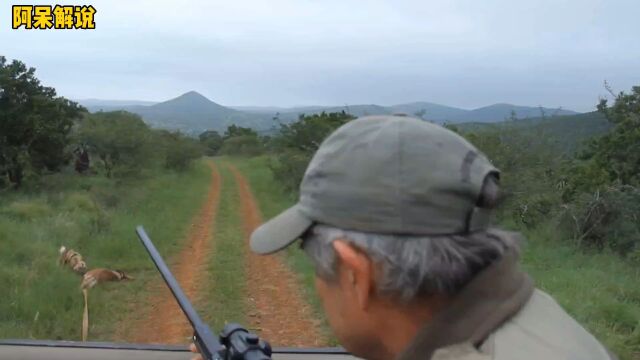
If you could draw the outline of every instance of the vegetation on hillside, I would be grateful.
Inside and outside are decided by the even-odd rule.
[[[119,177],[139,174],[141,170],[164,168],[182,171],[188,168],[189,164],[204,153],[204,147],[195,139],[176,132],[152,129],[137,115],[123,111],[101,112],[90,114],[83,108],[65,98],[56,96],[55,89],[43,86],[36,77],[34,68],[30,68],[18,60],[8,63],[4,57],[0,57],[0,189],[10,187],[19,188],[26,181],[36,182],[44,175],[62,171],[83,153],[87,156],[87,167],[75,167],[81,173],[102,173],[108,177]]]

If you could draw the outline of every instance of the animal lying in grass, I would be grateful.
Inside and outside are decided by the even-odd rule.
[[[68,266],[75,272],[82,275],[86,273],[87,266],[81,255],[77,252],[72,249],[68,249],[64,246],[61,246],[59,250],[59,255],[58,264],[62,266],[64,265]]]
[[[83,279],[81,285],[81,289],[89,289],[100,283],[112,281],[133,280],[134,278],[128,275],[120,270],[112,270],[104,268],[97,268],[86,272],[83,276]]]
[[[83,275],[83,279],[81,284],[84,300],[84,306],[82,328],[82,340],[86,342],[88,335],[89,324],[88,303],[88,290],[101,283],[107,282],[129,280],[135,279],[120,270],[112,270],[104,268],[97,268],[88,271]]]

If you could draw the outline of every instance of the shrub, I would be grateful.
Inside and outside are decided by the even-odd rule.
[[[79,127],[75,135],[78,142],[86,145],[89,150],[99,158],[107,177],[115,176],[120,177],[137,173],[141,168],[149,166],[156,152],[150,146],[153,139],[153,133],[140,116],[123,111],[116,111],[112,112],[101,112],[88,115],[80,122]]]
[[[271,159],[269,166],[274,175],[274,177],[288,192],[297,193],[299,186],[312,155],[301,151],[291,150],[284,150],[276,155],[275,159]]]
[[[156,130],[159,137],[159,146],[164,153],[164,167],[171,170],[184,171],[191,165],[192,161],[202,156],[204,152],[204,147],[194,139],[186,136],[179,132],[171,132],[164,130]]]
[[[356,119],[343,111],[336,113],[322,113],[305,116],[301,115],[298,121],[287,125],[282,124],[278,135],[269,140],[270,145],[276,154],[276,159],[269,165],[276,179],[289,191],[297,192],[307,166],[313,155],[324,139],[340,126],[354,119]]]
[[[561,218],[561,222],[564,228],[569,230],[574,240],[580,245],[592,246],[600,249],[608,247],[623,255],[634,254],[640,247],[640,189],[627,185],[615,185],[606,188],[602,191],[597,191],[591,194],[582,193],[571,203],[564,205],[564,212]]]
[[[220,153],[227,155],[233,155],[254,156],[263,153],[263,146],[258,137],[251,135],[242,135],[238,136],[231,137],[225,140],[220,151]]]

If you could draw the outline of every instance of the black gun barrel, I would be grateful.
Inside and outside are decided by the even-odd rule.
[[[194,329],[194,341],[202,357],[207,360],[212,360],[221,359],[220,354],[225,349],[218,338],[214,336],[209,326],[204,323],[196,312],[167,266],[146,233],[142,226],[136,226],[136,232],[142,243],[148,252],[157,268],[165,281]]]

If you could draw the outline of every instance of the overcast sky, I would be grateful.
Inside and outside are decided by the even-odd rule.
[[[10,30],[11,5],[32,3],[24,0],[3,0],[0,5],[0,54],[37,68],[37,76],[47,85],[55,87],[61,95],[71,98],[166,100],[193,89],[223,105],[272,105],[277,106],[375,103],[383,105],[415,101],[427,101],[466,108],[473,108],[499,102],[589,111],[593,109],[600,95],[604,95],[603,81],[607,80],[615,90],[628,90],[634,85],[640,85],[640,0],[444,0],[440,1],[368,0],[225,0],[170,1],[154,0],[45,1],[33,0],[33,4],[93,4],[96,9],[96,30]]]

